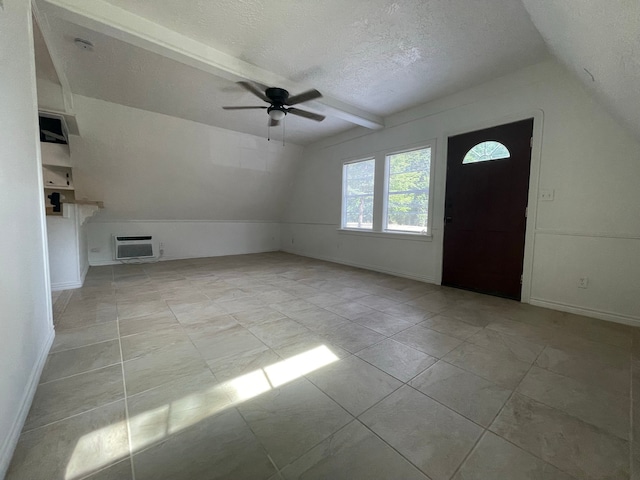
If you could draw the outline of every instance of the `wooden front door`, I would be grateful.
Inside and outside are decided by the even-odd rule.
[[[448,146],[443,266],[442,284],[519,300],[521,295],[521,282],[523,266],[533,124],[533,118],[518,122],[455,136],[449,138]]]

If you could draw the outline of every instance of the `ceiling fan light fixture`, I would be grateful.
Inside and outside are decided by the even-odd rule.
[[[268,113],[271,119],[278,121],[282,120],[285,116],[285,112],[283,110],[275,109],[271,109]]]

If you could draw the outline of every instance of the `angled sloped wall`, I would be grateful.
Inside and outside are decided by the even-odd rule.
[[[153,234],[164,246],[164,259],[226,255],[278,250],[280,245],[279,219],[284,207],[295,164],[302,150],[300,146],[272,141],[266,139],[86,97],[74,96],[74,105],[82,137],[72,137],[71,146],[76,197],[104,201],[106,208],[88,222],[89,256],[92,265],[112,263],[111,234]]]

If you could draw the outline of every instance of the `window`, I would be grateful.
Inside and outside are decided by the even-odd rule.
[[[374,193],[375,159],[366,160],[343,164],[343,177],[342,228],[373,230],[373,205]]]
[[[427,234],[429,198],[431,147],[419,149],[388,155],[386,169],[387,174],[386,203],[386,212],[385,229],[389,231],[396,231]]]
[[[496,141],[487,141],[478,144],[468,151],[463,160],[463,164],[475,163],[493,160],[505,159],[510,157],[510,153],[506,146]]]

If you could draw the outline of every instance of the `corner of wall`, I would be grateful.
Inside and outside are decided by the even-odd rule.
[[[0,478],[4,478],[8,469],[22,430],[33,401],[39,382],[44,367],[56,333],[52,327],[36,362],[33,367],[22,396],[21,406],[16,416],[4,443],[0,448]]]

